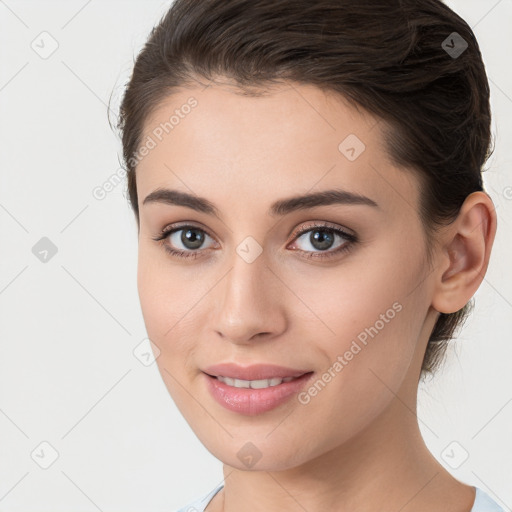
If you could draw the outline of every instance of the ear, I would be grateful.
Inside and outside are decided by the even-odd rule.
[[[442,251],[437,263],[438,272],[432,302],[433,308],[439,312],[446,313],[454,313],[466,305],[479,287],[486,273],[497,228],[497,220],[494,204],[488,194],[482,191],[477,191],[468,196],[461,207],[457,219],[447,228],[442,237]]]

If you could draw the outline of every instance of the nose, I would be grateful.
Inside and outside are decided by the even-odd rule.
[[[213,303],[211,320],[213,328],[217,336],[236,344],[250,344],[256,340],[263,339],[269,339],[279,336],[286,330],[287,326],[284,298],[284,286],[276,276],[275,272],[269,268],[263,252],[254,261],[249,262],[234,251],[234,254],[230,261],[230,269],[216,288],[216,292],[212,296]]]

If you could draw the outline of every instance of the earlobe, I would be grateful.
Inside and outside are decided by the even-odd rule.
[[[447,229],[444,235],[443,250],[432,306],[436,311],[444,313],[453,313],[463,308],[469,301],[480,285],[486,273],[497,226],[497,222],[494,204],[488,194],[482,191],[477,191],[467,197],[460,210],[458,217]]]

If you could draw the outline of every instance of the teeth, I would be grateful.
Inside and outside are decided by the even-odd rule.
[[[233,387],[242,388],[262,389],[265,388],[279,385],[283,382],[288,382],[294,379],[294,377],[278,378],[267,379],[257,380],[247,380],[235,379],[228,377],[221,376],[217,376],[217,379],[226,384]]]

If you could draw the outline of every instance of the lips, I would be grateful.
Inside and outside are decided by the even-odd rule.
[[[248,366],[243,366],[233,363],[221,363],[204,368],[203,372],[213,377],[221,376],[235,379],[251,381],[252,380],[260,380],[276,378],[299,377],[312,371],[308,369],[299,369],[269,364],[255,364]]]
[[[218,377],[213,377],[203,372],[202,379],[212,398],[224,408],[232,412],[243,415],[252,416],[268,412],[279,407],[289,401],[302,390],[313,377],[314,373],[313,371],[305,373],[301,376],[274,386],[265,387],[259,389],[234,387],[221,381]],[[281,372],[283,367],[274,367],[270,370],[274,372],[278,370]],[[268,364],[264,374],[268,376]],[[292,370],[288,367],[288,374]],[[295,405],[298,406],[298,400]]]

